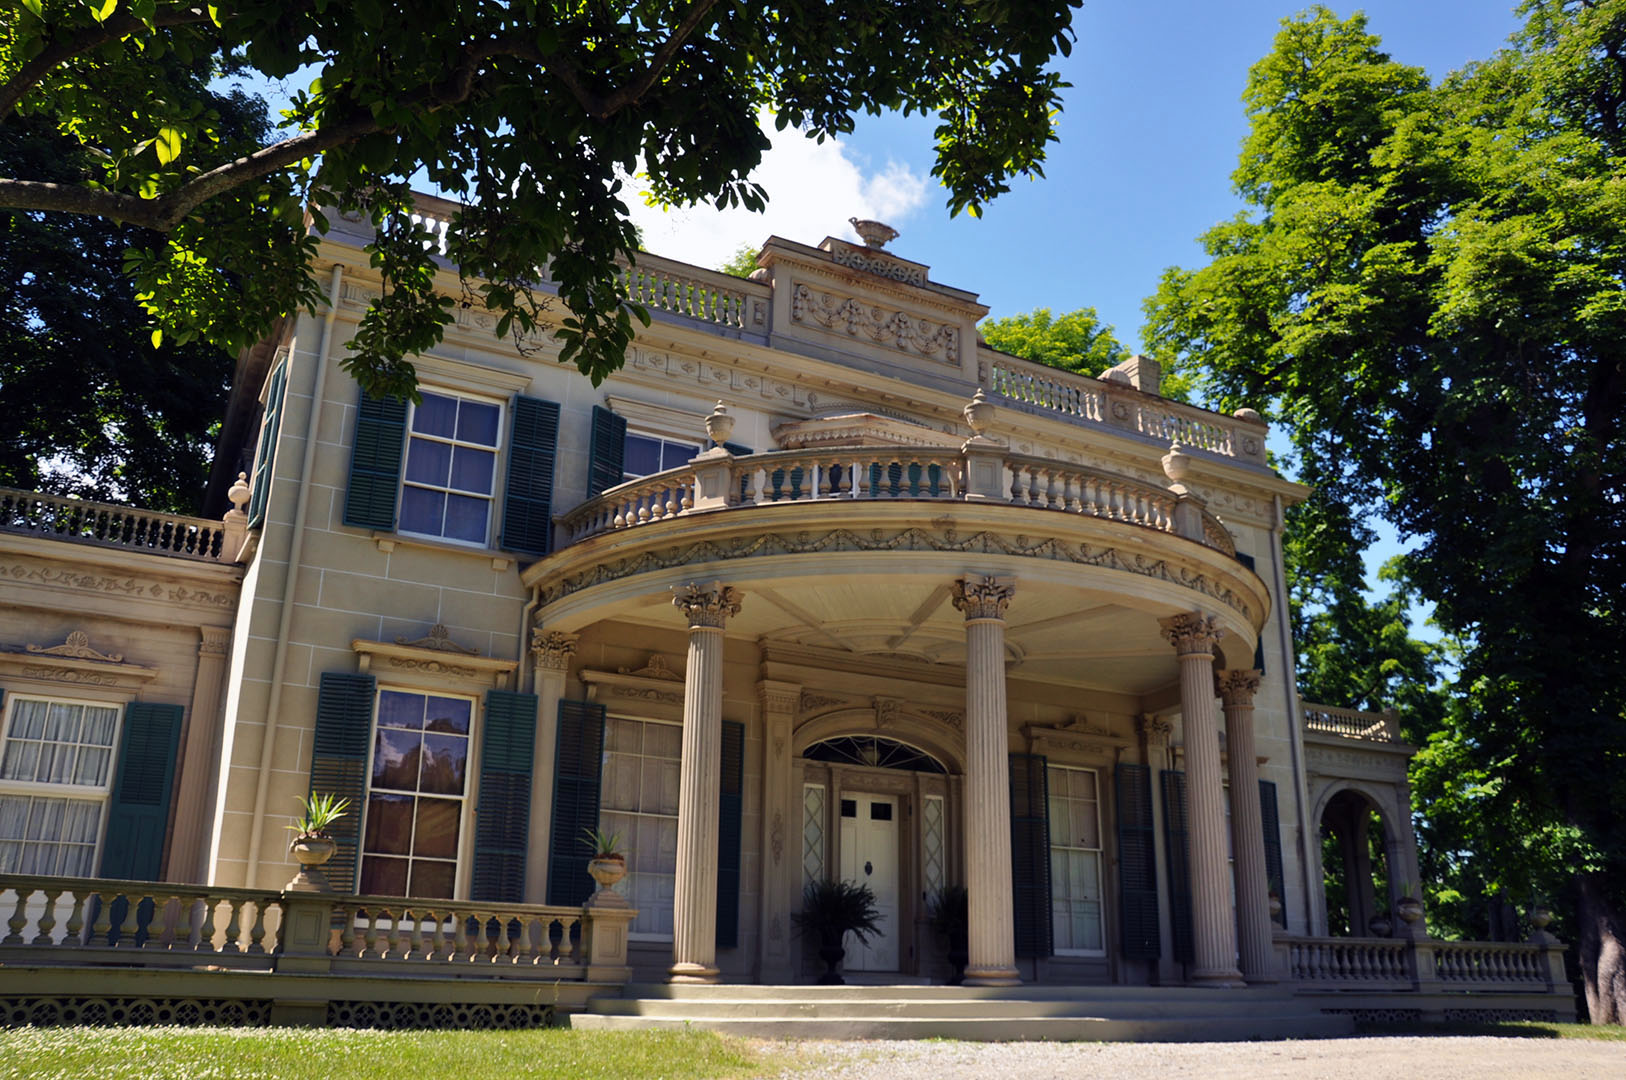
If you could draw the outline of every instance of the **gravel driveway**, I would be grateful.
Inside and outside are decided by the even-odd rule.
[[[1626,1042],[1485,1037],[1360,1037],[1297,1042],[1156,1044],[1102,1043],[984,1043],[917,1041],[804,1042],[767,1044],[798,1063],[786,1076],[806,1080],[1070,1080],[1178,1080],[1259,1080],[1268,1076],[1334,1080],[1626,1080]]]

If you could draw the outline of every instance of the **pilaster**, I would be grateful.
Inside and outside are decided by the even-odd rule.
[[[767,984],[789,983],[793,974],[792,936],[790,918],[800,876],[801,824],[801,791],[792,783],[791,736],[802,687],[797,684],[763,679],[758,684],[762,729],[761,805],[763,809],[763,849],[760,861],[759,980]]]
[[[1248,983],[1268,983],[1277,981],[1272,958],[1272,931],[1269,913],[1269,885],[1265,860],[1253,716],[1254,700],[1262,678],[1258,670],[1229,670],[1215,673],[1215,687],[1224,709],[1230,780],[1232,853],[1235,863],[1237,941],[1242,973]]]
[[[165,879],[173,882],[202,883],[206,874],[207,851],[212,841],[211,787],[222,734],[224,684],[231,640],[230,627],[201,627],[193,690],[186,717],[171,833],[165,867]]]
[[[534,673],[534,691],[538,699],[534,743],[529,835],[532,839],[526,866],[524,897],[526,903],[543,904],[547,896],[548,844],[551,836],[552,792],[556,754],[558,705],[564,697],[569,668],[577,648],[579,636],[532,627],[530,649]]]

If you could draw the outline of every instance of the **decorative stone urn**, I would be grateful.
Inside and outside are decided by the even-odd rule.
[[[336,850],[336,841],[327,836],[301,835],[294,838],[289,847],[290,852],[300,864],[300,870],[285,887],[285,891],[302,892],[331,892],[332,890],[324,871],[320,868],[331,859]]]
[[[1273,923],[1279,921],[1283,908],[1282,902],[1276,891],[1270,891],[1268,899],[1268,909],[1270,918]]]
[[[1548,925],[1552,922],[1553,916],[1552,912],[1545,906],[1538,905],[1531,908],[1528,913],[1528,918],[1535,930],[1540,931],[1545,931]]]
[[[723,401],[719,400],[714,409],[705,419],[705,429],[707,436],[716,446],[721,447],[732,435],[737,420],[729,414]]]
[[[1388,914],[1380,913],[1369,918],[1367,927],[1372,937],[1387,938],[1391,936],[1393,928],[1392,922]]]
[[[625,857],[622,853],[595,855],[588,863],[588,873],[599,887],[589,900],[589,904],[596,907],[628,907],[627,899],[614,890],[614,886],[625,877],[627,871]]]
[[[1189,473],[1191,465],[1191,458],[1181,450],[1177,443],[1171,443],[1169,452],[1162,457],[1161,461],[1165,474],[1173,484],[1182,484]]]
[[[1401,898],[1395,903],[1395,913],[1408,924],[1415,924],[1423,915],[1424,911],[1422,903],[1417,899],[1408,895]]]
[[[963,408],[963,414],[975,437],[983,438],[997,408],[986,400],[984,389],[978,388],[972,400]]]
[[[896,238],[899,234],[895,229],[881,222],[867,219],[859,219],[855,217],[848,220],[868,247],[879,249],[883,248],[890,241]]]

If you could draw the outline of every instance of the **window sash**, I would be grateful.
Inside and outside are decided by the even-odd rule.
[[[1057,956],[1104,956],[1106,949],[1104,909],[1105,886],[1101,813],[1101,775],[1096,769],[1050,764],[1049,793],[1051,824],[1051,845],[1052,931],[1055,941],[1073,943],[1053,950]],[[1064,787],[1060,780],[1089,775],[1089,794],[1075,794],[1071,784]],[[1084,810],[1084,829],[1074,829],[1077,810]],[[1069,843],[1057,843],[1057,836],[1072,839]],[[1084,842],[1087,837],[1094,837],[1094,844]],[[1058,811],[1066,816],[1058,823]],[[1079,944],[1081,939],[1095,944]]]
[[[600,799],[599,827],[604,831],[621,832],[628,851],[628,872],[615,887],[640,912],[629,927],[629,940],[671,941],[676,867],[677,811],[674,790],[670,813],[665,810],[664,790],[650,791],[647,781],[651,775],[660,776],[667,765],[678,767],[681,757],[681,744],[671,745],[670,753],[652,752],[650,732],[657,729],[663,735],[680,733],[681,725],[665,721],[613,715],[607,718],[601,773],[604,778]],[[622,789],[623,768],[637,779],[630,792]],[[628,745],[628,737],[636,727],[636,750]]]
[[[0,781],[10,785],[46,785],[53,790],[71,788],[100,793],[110,790],[119,725],[119,709],[105,703],[14,695],[7,704],[6,722],[0,733]]]
[[[401,502],[399,533],[406,535],[421,536],[474,547],[486,547],[492,542],[493,509],[497,501],[505,412],[502,402],[473,395],[435,388],[426,388],[425,393],[461,404],[465,401],[496,408],[497,418],[492,442],[488,443],[457,437],[455,433],[450,436],[417,429],[419,406],[411,405],[406,422],[406,441],[401,461]],[[453,460],[448,461],[446,483],[438,483],[408,478],[414,443],[437,444],[448,448],[449,458],[455,458],[456,449],[461,448],[491,454],[487,491],[455,486]],[[448,534],[450,500],[447,496],[478,500],[486,504],[481,536],[478,540]],[[405,494],[409,488],[442,495],[438,531],[408,528],[405,522]]]
[[[626,467],[633,455],[626,453],[634,439],[655,443],[659,467],[652,472],[662,472],[685,463],[701,452],[701,445],[694,440],[674,438],[649,432],[628,430],[624,439],[622,482],[643,478],[653,473],[633,470]],[[670,453],[680,459],[679,464],[667,465],[666,461]]]

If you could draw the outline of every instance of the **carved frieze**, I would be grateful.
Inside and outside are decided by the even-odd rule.
[[[14,582],[32,582],[40,585],[176,603],[209,608],[230,608],[236,606],[237,592],[218,592],[147,580],[136,577],[121,577],[40,565],[12,564],[0,568],[0,574]]]
[[[419,659],[397,656],[388,656],[386,660],[387,667],[399,671],[407,671],[438,675],[448,675],[466,678],[477,678],[481,674],[476,669],[438,660]]]
[[[855,298],[816,290],[799,282],[793,289],[791,318],[795,321],[814,324],[827,329],[955,366],[960,362],[958,325],[937,323],[902,311],[889,310],[861,302]]]
[[[681,692],[660,690],[653,688],[622,685],[609,685],[608,690],[612,696],[629,699],[672,705],[681,705],[683,700]]]
[[[849,704],[849,698],[833,696],[805,690],[800,694],[799,710],[804,713],[809,713]]]
[[[923,286],[927,283],[926,268],[889,255],[848,244],[835,244],[830,251],[831,259],[838,265],[912,285]]]

